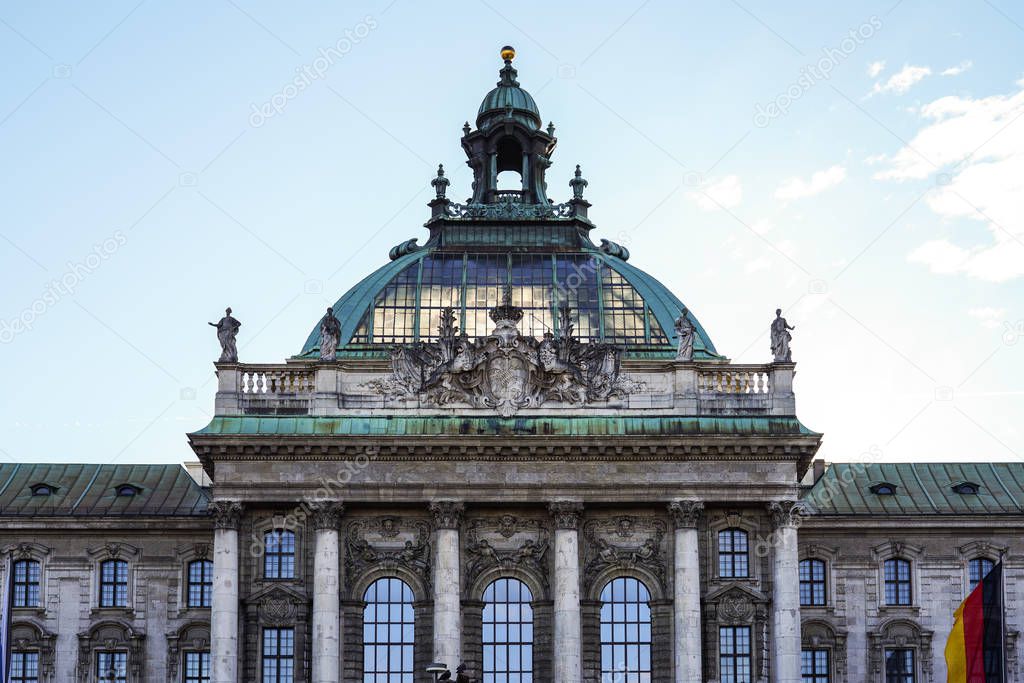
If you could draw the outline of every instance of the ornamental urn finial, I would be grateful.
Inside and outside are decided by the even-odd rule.
[[[450,182],[445,176],[444,173],[443,165],[439,163],[437,175],[431,182],[431,186],[435,188],[437,199],[444,199],[446,196],[446,190]]]
[[[582,178],[581,168],[578,163],[576,166],[574,177],[569,184],[573,191],[574,199],[582,199],[584,190],[588,185],[588,181]]]
[[[556,128],[553,123],[554,122],[549,121],[549,123],[546,130],[547,130],[547,134],[551,137],[553,137],[555,132]]]
[[[464,137],[469,135],[471,131],[471,127],[468,121],[467,120],[464,124],[463,129]]]
[[[507,45],[501,49],[501,57],[504,62],[504,66],[500,71],[500,80],[496,85],[503,86],[519,87],[519,83],[517,80],[517,71],[512,65],[512,61],[516,55],[515,49]]]

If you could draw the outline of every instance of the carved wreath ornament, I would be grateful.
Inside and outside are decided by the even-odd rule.
[[[459,403],[495,410],[505,418],[524,408],[537,407],[550,400],[574,404],[585,404],[640,392],[645,385],[620,373],[621,349],[605,344],[581,342],[573,336],[574,327],[569,306],[560,308],[558,335],[546,332],[542,340],[522,335],[516,326],[523,316],[523,310],[511,304],[511,291],[506,287],[503,303],[490,310],[490,317],[497,324],[491,335],[473,340],[458,330],[453,308],[442,309],[437,341],[396,347],[392,353],[392,374],[384,379],[370,382],[364,386],[388,398],[419,398],[437,406]]]

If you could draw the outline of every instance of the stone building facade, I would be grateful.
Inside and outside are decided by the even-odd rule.
[[[785,321],[773,326],[773,361],[755,365],[732,364],[675,294],[629,262],[629,250],[606,239],[595,245],[581,169],[568,181],[573,197],[560,205],[547,198],[546,172],[558,139],[518,80],[509,49],[499,79],[461,139],[474,179],[470,200],[453,203],[443,168],[438,171],[425,245],[409,239],[391,250],[390,261],[347,292],[314,327],[300,352],[281,363],[238,362],[226,330],[213,420],[188,438],[210,481],[196,482],[176,466],[0,466],[0,544],[12,557],[15,582],[14,649],[27,681],[94,683],[99,681],[427,683],[435,662],[487,683],[900,681],[944,681],[942,650],[954,610],[975,576],[1002,557],[1006,576],[1010,680],[1018,680],[1019,587],[1024,573],[1024,468],[1015,464],[833,465],[813,461],[822,437],[798,420]],[[519,190],[501,189],[506,172],[520,178]]]

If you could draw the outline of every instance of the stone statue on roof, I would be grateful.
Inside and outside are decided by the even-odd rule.
[[[336,351],[340,340],[341,330],[341,326],[339,320],[333,315],[333,307],[329,307],[325,315],[320,322],[320,360],[335,360]]]
[[[687,361],[691,361],[693,357],[693,349],[695,329],[693,322],[689,319],[688,310],[684,307],[676,320],[674,325],[678,341],[676,360]]]
[[[794,330],[796,326],[790,326],[786,320],[781,314],[781,309],[776,309],[776,318],[771,325],[771,349],[773,356],[775,362],[783,362],[788,363],[792,362],[792,356],[790,346],[790,342],[792,337],[788,330]]]
[[[236,337],[241,324],[239,321],[231,316],[232,310],[229,306],[225,311],[225,315],[216,323],[209,322],[208,324],[217,328],[217,337],[222,349],[222,352],[218,362],[225,363],[233,363],[238,362],[238,355],[236,343]]]

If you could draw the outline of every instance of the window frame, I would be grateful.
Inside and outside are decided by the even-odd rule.
[[[721,579],[752,579],[750,556],[750,533],[747,529],[737,526],[730,526],[725,528],[718,529],[716,533],[716,576]],[[743,559],[744,573],[738,574],[736,569],[738,557]],[[736,538],[742,534],[744,550],[736,550]],[[729,550],[723,550],[723,538],[726,534],[729,539]],[[728,573],[723,572],[723,562],[724,558],[728,558]]]
[[[754,646],[753,640],[754,636],[752,627],[748,625],[720,624],[718,628],[718,653],[719,679],[720,683],[752,683],[755,679],[753,668],[754,664],[753,656]],[[736,652],[737,634],[742,631],[746,636],[747,652],[743,653]],[[726,653],[724,650],[722,637],[725,632],[730,632],[732,639],[732,652]],[[731,678],[727,678],[724,664],[728,659],[733,665],[732,670],[733,674]],[[739,665],[742,661],[746,663],[746,678],[739,677]]]
[[[295,581],[298,577],[297,565],[298,553],[298,537],[295,531],[278,526],[264,531],[263,542],[263,579],[269,581]],[[290,558],[289,575],[283,576],[283,570],[286,558]],[[270,539],[276,535],[278,539],[276,549],[271,550]],[[283,549],[285,539],[290,540],[290,550]],[[269,570],[272,566],[277,576],[272,576]]]
[[[634,576],[621,575],[610,578],[602,587],[599,594],[600,608],[599,656],[602,680],[633,680],[634,675],[642,680],[654,674],[654,648],[653,644],[654,622],[651,606],[652,596],[650,589],[644,581]],[[629,668],[630,652],[635,647],[637,668]],[[606,667],[606,654],[611,651],[611,659]],[[621,586],[621,599],[616,597],[618,586]],[[630,597],[632,585],[636,597]],[[621,649],[622,657],[617,656]]]
[[[266,626],[262,628],[260,640],[260,682],[265,683],[296,683],[296,654],[295,641],[296,631],[294,627]],[[282,654],[282,635],[286,632],[290,633],[290,654]],[[275,634],[275,654],[267,654],[267,636],[271,633]],[[268,661],[273,663],[274,670],[271,678],[268,679],[267,665]],[[282,665],[285,661],[291,664],[290,672],[282,672]]]
[[[185,604],[188,609],[208,609],[212,607],[213,567],[212,560],[205,558],[196,558],[188,561],[185,567]],[[192,570],[195,565],[201,565],[205,568],[200,571],[199,581],[193,581]],[[199,594],[199,605],[193,602],[193,586],[198,586]],[[209,569],[208,574],[205,570],[207,564]]]
[[[829,566],[826,560],[816,557],[807,557],[799,560],[798,569],[798,587],[800,607],[827,607],[829,603],[829,585],[828,574]],[[810,578],[804,580],[803,571],[805,564],[811,566]],[[815,579],[813,570],[818,565],[821,569],[821,580]],[[820,586],[821,594],[820,602],[815,600],[815,590],[816,586]],[[808,587],[810,598],[809,602],[804,601],[804,586]]]
[[[204,650],[191,649],[183,651],[182,657],[182,683],[210,683],[212,676],[212,662],[210,649]],[[190,676],[189,665],[189,658],[193,655],[198,655],[199,659],[199,673],[195,676]],[[206,666],[206,676],[202,675],[203,669],[204,657]]]
[[[128,683],[129,679],[130,653],[126,650],[122,649],[96,649],[94,656],[95,661],[94,672],[98,683],[106,683],[112,679],[105,677],[102,668],[102,663],[105,656],[115,656],[122,655],[124,659],[124,672],[123,676],[118,676],[113,679],[115,683]]]
[[[401,577],[391,574],[379,576],[369,583],[363,591],[362,637],[361,641],[363,657],[361,678],[382,676],[387,680],[403,681],[408,676],[416,677],[415,663],[416,649],[416,617],[415,610],[416,594],[411,584]],[[378,653],[379,648],[384,648],[386,663],[385,670],[377,669]],[[393,663],[396,649],[399,662],[396,671]],[[397,600],[392,594],[396,588],[401,592]],[[381,586],[386,588],[386,597],[381,598]],[[381,621],[377,618],[383,611],[386,621]],[[368,629],[372,630],[372,637],[368,640]],[[373,662],[369,661],[368,653],[373,655]],[[394,637],[396,626],[398,638]]]
[[[882,564],[883,592],[883,604],[888,607],[910,607],[914,605],[915,592],[914,587],[914,566],[912,561],[903,557],[890,557],[883,560]],[[895,567],[895,578],[890,579],[888,570],[890,566]],[[890,586],[894,586],[895,594],[895,601],[890,601]],[[906,567],[906,579],[900,578],[900,567]],[[907,596],[904,602],[901,591],[902,585],[907,587]]]
[[[534,666],[535,629],[532,603],[534,599],[532,591],[526,582],[514,577],[501,576],[488,583],[482,594],[483,606],[481,620],[481,669],[482,683],[492,683],[500,675],[509,679],[513,674],[518,677],[535,675]],[[499,648],[504,651],[506,666],[500,670],[497,666]],[[513,649],[518,657],[518,666],[513,668]],[[503,638],[498,635],[503,627],[506,634]],[[511,636],[514,627],[519,637]],[[517,597],[512,599],[513,585]],[[491,657],[488,657],[488,647],[492,648]],[[499,586],[503,589],[500,593],[505,597],[499,598]],[[493,665],[488,668],[489,658]]]
[[[911,647],[885,647],[882,652],[883,658],[883,675],[884,683],[917,683],[918,679],[917,672],[917,663],[918,659],[916,649]],[[908,653],[910,656],[910,671],[897,673],[895,678],[890,678],[890,673],[888,669],[889,653],[899,653]]]
[[[22,557],[11,563],[12,581],[12,589],[11,604],[14,609],[38,609],[42,607],[43,602],[42,583],[43,569],[42,562],[36,557]],[[25,575],[25,580],[19,582],[18,575],[19,566],[26,566]],[[36,573],[36,580],[31,582],[29,566],[35,565]],[[18,595],[19,587],[24,589],[24,597],[23,604],[19,604]],[[29,598],[33,585],[35,589],[35,601],[30,603]]]
[[[21,650],[11,650],[10,673],[9,679],[10,683],[39,683],[41,676],[40,670],[42,663],[42,659],[40,651],[35,649],[25,649]],[[34,657],[35,669],[35,676],[28,676],[24,675],[25,669],[25,665],[27,657]],[[15,677],[14,672],[16,668],[16,660],[21,660],[22,676]]]
[[[832,652],[829,648],[817,647],[801,648],[801,679],[803,683],[832,683]],[[812,653],[812,667],[814,670],[810,673],[805,673],[803,668],[804,660],[804,653]],[[824,672],[818,671],[818,663],[817,655],[823,653],[825,656],[825,663]]]
[[[988,571],[991,571],[997,563],[989,557],[984,555],[977,555],[967,560],[967,587],[966,594],[969,595],[988,572],[983,573],[979,572],[979,577],[976,582],[973,577],[973,571],[976,564],[989,563]]]
[[[98,580],[97,605],[102,609],[126,609],[130,607],[131,601],[131,566],[129,561],[119,558],[109,557],[100,561],[97,568]],[[104,568],[109,565],[124,566],[124,580],[119,582],[116,568],[113,580],[107,581],[104,576]],[[112,595],[111,602],[107,603],[104,598],[104,589],[108,586],[112,586]],[[124,599],[123,604],[118,602],[118,586],[124,586]]]

